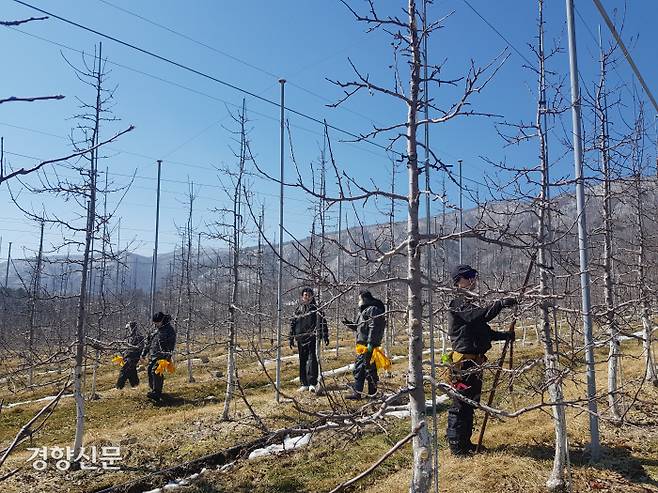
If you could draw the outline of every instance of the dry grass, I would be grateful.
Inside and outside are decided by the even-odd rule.
[[[117,369],[104,365],[99,380],[102,398],[87,404],[87,445],[121,444],[127,470],[117,473],[71,472],[64,474],[53,470],[44,475],[26,467],[16,476],[3,484],[3,491],[42,491],[81,492],[120,482],[222,449],[260,435],[241,400],[237,399],[232,409],[234,421],[222,422],[218,419],[223,405],[224,380],[213,377],[210,370],[225,370],[213,353],[210,364],[195,368],[196,383],[187,384],[185,365],[181,361],[175,375],[167,379],[165,389],[171,396],[168,406],[156,407],[144,398],[145,386],[120,392],[112,389]],[[408,432],[408,422],[390,419],[385,422],[386,434],[378,427],[369,427],[357,436],[325,433],[314,438],[315,446],[286,455],[239,462],[225,473],[210,471],[184,492],[261,492],[326,491],[366,468]],[[440,490],[447,492],[541,492],[552,465],[552,422],[545,412],[533,412],[511,420],[491,420],[486,437],[487,453],[468,459],[456,459],[445,452],[443,440],[445,413],[440,414]],[[658,491],[658,391],[645,385],[638,408],[628,415],[635,425],[616,428],[603,422],[604,459],[595,468],[583,458],[588,429],[586,416],[573,410],[568,411],[574,491]],[[261,368],[247,357],[241,357],[241,380],[248,393],[249,401],[271,429],[310,420],[288,403],[274,406],[272,390]],[[354,487],[353,491],[396,493],[408,490],[410,471],[410,449],[408,444],[370,476]],[[34,437],[33,446],[70,444],[73,438],[74,409],[72,399],[62,402],[42,433]],[[0,418],[0,442],[6,443],[23,423],[39,409],[40,403],[2,411]],[[299,397],[305,408],[319,410],[327,407],[327,399],[293,392],[297,385],[288,381],[297,375],[297,362],[288,360],[283,368],[284,391]],[[396,363],[386,383],[392,387],[403,384],[407,362],[403,360]],[[354,356],[347,350],[336,360],[333,351],[326,352],[325,367],[335,368],[349,363]],[[624,373],[627,380],[642,373],[642,361],[627,357],[624,364]],[[517,349],[517,358],[537,357],[541,353],[537,345]],[[515,388],[515,404],[521,406],[531,401],[520,382]],[[22,449],[13,456],[3,470],[18,466],[28,458]],[[574,381],[567,384],[566,395],[583,394],[582,382]],[[625,343],[625,350],[632,356],[640,353],[635,343]],[[605,366],[598,366],[600,387],[605,385]],[[506,408],[512,405],[503,393],[500,401]],[[394,353],[401,354],[407,349],[400,345]],[[351,378],[348,373],[338,384]]]

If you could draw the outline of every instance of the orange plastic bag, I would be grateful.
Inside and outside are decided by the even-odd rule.
[[[367,346],[366,346],[362,344],[356,344],[356,352],[358,355],[363,354],[367,352]]]
[[[172,362],[165,359],[160,359],[156,368],[154,373],[163,377],[165,370],[169,373],[174,373],[175,369],[175,367],[173,363]]]
[[[389,370],[392,365],[391,361],[386,355],[379,347],[375,347],[370,362],[372,363],[374,362],[378,370]]]

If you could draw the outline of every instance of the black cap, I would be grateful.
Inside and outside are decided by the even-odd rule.
[[[152,321],[158,323],[163,321],[165,317],[165,314],[162,312],[158,312],[154,314],[153,313]]]
[[[371,299],[373,298],[372,293],[368,290],[363,289],[365,290],[359,290],[359,295],[364,299]]]
[[[454,284],[461,278],[470,278],[477,274],[477,270],[476,270],[467,264],[461,264],[452,269],[451,276]]]
[[[314,292],[312,288],[307,286],[308,287],[305,287],[301,290],[300,295],[302,295],[306,293],[308,293],[312,296],[314,296]]]

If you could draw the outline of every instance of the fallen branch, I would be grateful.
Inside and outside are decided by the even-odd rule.
[[[31,429],[33,424],[45,413],[49,411],[48,415],[44,419],[43,421],[36,430],[40,429],[48,418],[52,415],[55,407],[66,390],[70,386],[70,382],[67,382],[55,398],[47,404],[32,418],[22,427],[9,447],[5,451],[3,455],[0,459],[0,468],[13,450],[25,439],[31,436],[36,431]],[[3,479],[7,477],[6,475]]]
[[[355,477],[339,485],[329,493],[336,493],[345,489],[370,474],[389,457],[418,434],[418,433],[425,425],[425,421],[421,421],[410,433],[399,441],[378,460],[370,467]]]

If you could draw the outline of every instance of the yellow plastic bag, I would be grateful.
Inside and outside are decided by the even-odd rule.
[[[124,366],[125,362],[123,357],[121,355],[117,355],[112,358],[112,363],[121,367]]]
[[[375,347],[370,362],[374,362],[378,370],[388,370],[391,368],[392,362],[386,355],[379,347]]]
[[[169,373],[174,373],[175,369],[175,367],[173,363],[172,362],[165,359],[160,359],[156,368],[154,373],[163,377],[165,370]]]
[[[367,346],[358,343],[357,345],[356,343],[356,352],[358,355],[363,354],[367,352]]]

